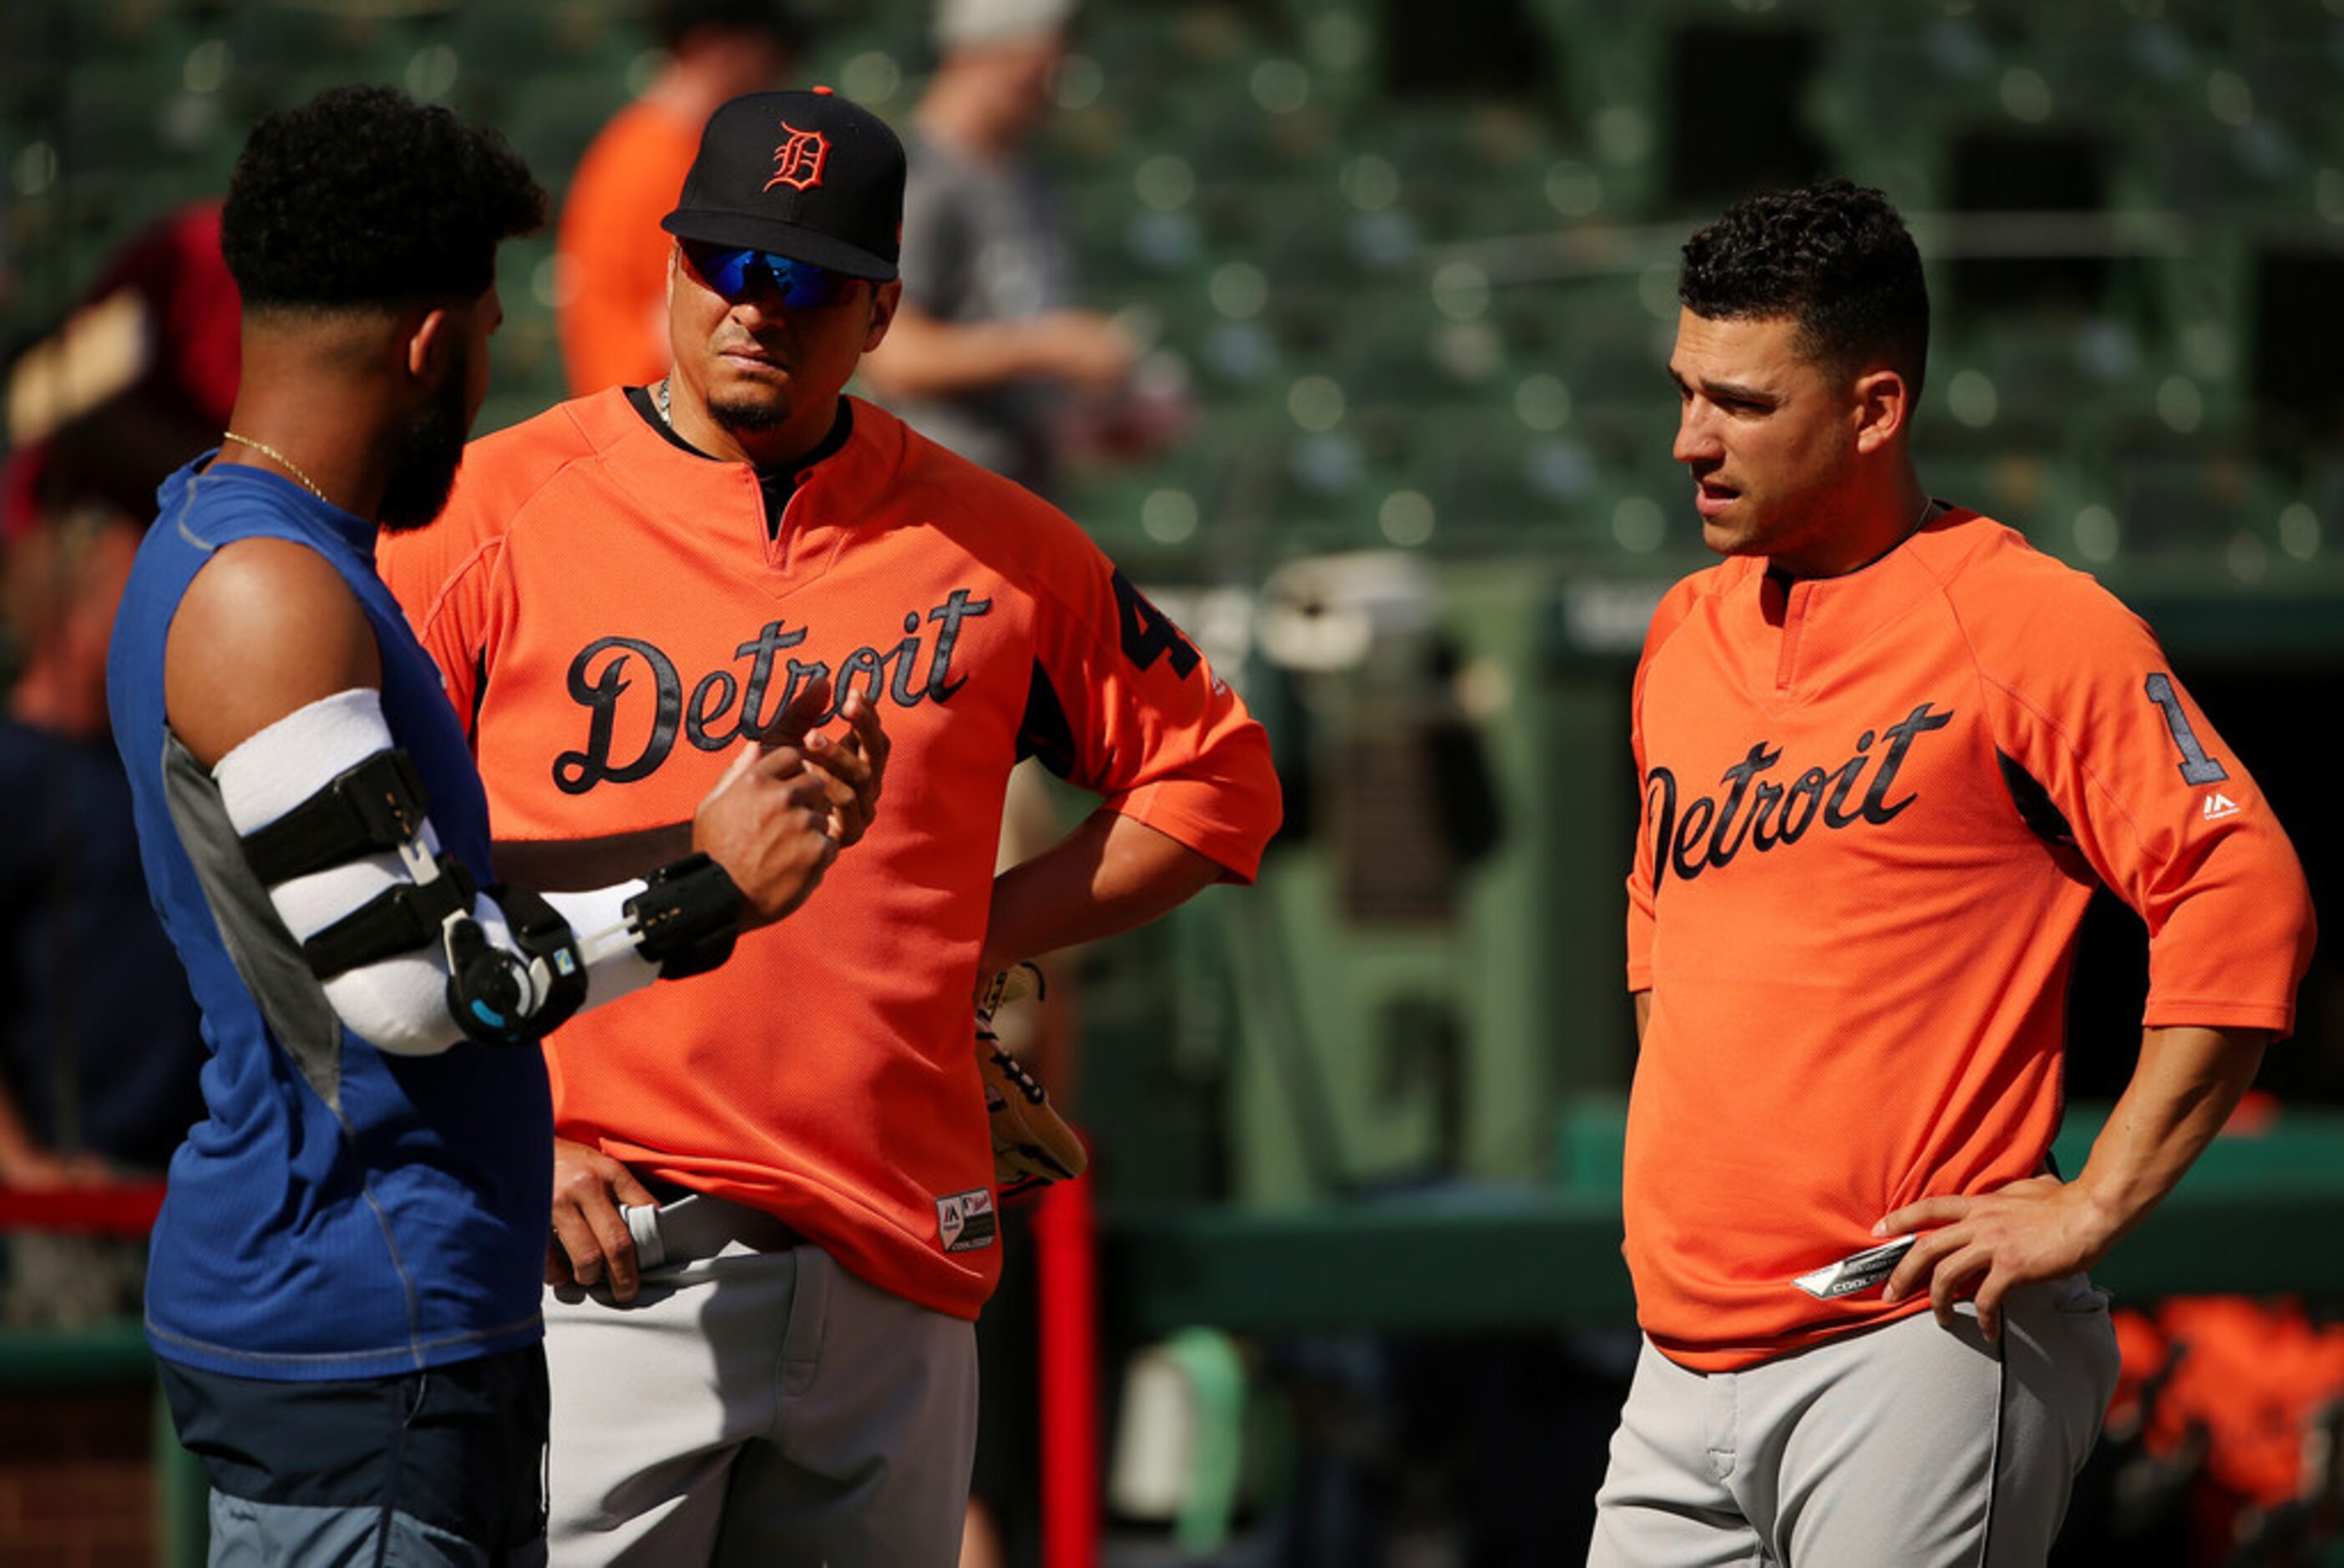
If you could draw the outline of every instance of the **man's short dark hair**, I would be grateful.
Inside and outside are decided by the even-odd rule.
[[[445,107],[419,105],[396,90],[377,86],[328,88],[305,106],[268,115],[255,127],[238,157],[222,215],[222,250],[247,309],[351,309],[478,297],[491,284],[498,243],[542,227],[547,195],[494,130],[463,125]]]
[[[803,43],[802,31],[786,7],[775,0],[652,0],[650,10],[652,29],[662,46],[672,52],[679,48],[688,35],[703,26],[732,32],[762,35],[786,50],[797,50]]]
[[[1811,360],[1850,374],[1868,364],[1884,364],[1900,373],[1916,396],[1926,370],[1929,302],[1918,250],[1899,215],[1880,191],[1837,177],[1799,188],[1765,193],[1742,201],[1685,243],[1678,294],[1681,305],[1709,319],[1793,319],[1798,324],[1798,347]]]

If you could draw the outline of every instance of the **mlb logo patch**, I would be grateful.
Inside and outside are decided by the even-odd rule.
[[[979,1249],[995,1244],[998,1227],[992,1189],[981,1188],[935,1199],[941,1245],[947,1253]]]

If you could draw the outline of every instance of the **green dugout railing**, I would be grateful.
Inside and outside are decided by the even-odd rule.
[[[1262,1209],[1197,1207],[1108,1218],[1102,1239],[1102,1286],[1110,1333],[1134,1343],[1199,1325],[1257,1336],[1339,1330],[1460,1334],[1626,1322],[1633,1307],[1622,1259],[1617,1185],[1624,1100],[1599,1096],[1572,1103],[1559,1127],[1553,1188],[1487,1186]],[[2093,1273],[2122,1300],[2208,1293],[2344,1295],[2344,1113],[2287,1110],[2259,1131],[2220,1138],[2170,1197]],[[2107,1108],[2074,1107],[2056,1147],[2061,1169],[2078,1170]]]

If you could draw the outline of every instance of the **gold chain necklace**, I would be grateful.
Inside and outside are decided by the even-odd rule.
[[[236,441],[272,460],[286,470],[317,498],[329,505],[333,504],[319,486],[297,464],[283,452],[268,444],[230,430],[223,433],[223,440]]]

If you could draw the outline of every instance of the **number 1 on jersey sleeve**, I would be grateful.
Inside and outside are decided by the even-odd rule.
[[[2182,756],[2179,771],[2184,783],[2194,785],[2225,781],[2229,777],[2226,768],[2206,753],[2196,735],[2167,674],[2159,671],[2147,675],[2144,689],[2148,699],[2162,710],[2170,733]]]

